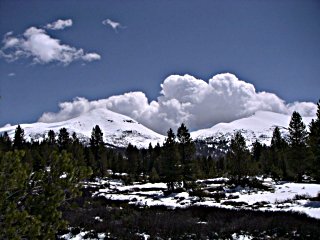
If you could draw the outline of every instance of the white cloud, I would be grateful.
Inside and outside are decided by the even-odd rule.
[[[65,120],[73,118],[78,116],[82,114],[83,113],[88,112],[92,107],[92,102],[89,102],[87,99],[83,98],[75,98],[73,102],[64,102],[59,104],[60,109],[61,109],[59,113],[44,113],[40,119],[39,120],[39,121],[44,122],[56,122]]]
[[[14,77],[16,74],[12,72],[7,75],[10,77]]]
[[[60,19],[52,23],[47,24],[45,27],[45,28],[53,30],[61,30],[68,27],[71,27],[73,23],[72,20],[73,19],[69,19],[63,20]]]
[[[160,133],[165,134],[170,127],[176,129],[182,122],[186,123],[189,128],[193,130],[210,127],[220,122],[229,122],[244,117],[249,116],[260,110],[274,111],[279,113],[290,114],[294,111],[299,111],[302,116],[315,116],[316,106],[314,103],[297,103],[287,104],[273,93],[263,92],[257,92],[252,84],[239,80],[235,75],[228,73],[216,75],[207,82],[189,75],[180,76],[178,75],[172,75],[165,79],[161,87],[160,95],[156,101],[149,102],[145,94],[141,92],[132,92],[95,101],[89,101],[84,98],[77,98],[72,102],[67,102],[59,104],[61,110],[57,113],[44,113],[38,121],[47,122],[52,122],[65,120],[76,117],[95,108],[107,108],[113,111],[130,116],[148,127]]]
[[[90,61],[100,60],[101,58],[101,56],[99,54],[95,53],[86,53],[88,54],[84,54],[82,57],[83,60],[85,61],[92,62]]]
[[[110,19],[106,19],[102,21],[102,24],[108,26],[108,25],[116,32],[117,32],[119,28],[126,28],[123,26],[118,22],[114,21]]]
[[[83,49],[78,49],[74,47],[64,44],[63,45],[59,39],[52,38],[50,35],[48,35],[44,29],[33,27],[31,27],[26,30],[22,36],[13,36],[12,31],[4,35],[3,42],[3,46],[0,51],[0,56],[10,62],[13,61],[24,58],[30,58],[35,63],[39,63],[44,64],[54,62],[59,62],[65,65],[67,65],[76,60],[81,60],[89,62],[94,60],[98,60],[101,58],[99,54],[95,53],[85,53]]]
[[[316,104],[309,102],[296,102],[288,104],[288,108],[290,112],[296,111],[300,113],[303,116],[315,116],[317,111],[317,107]]]

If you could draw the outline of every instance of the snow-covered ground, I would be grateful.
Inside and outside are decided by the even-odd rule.
[[[165,195],[166,183],[148,183],[146,184],[136,183],[132,185],[126,185],[120,180],[104,180],[99,183],[95,182],[86,183],[86,186],[96,187],[96,190],[92,197],[101,197],[113,201],[124,201],[141,207],[154,206],[165,206],[169,208],[186,208],[192,206],[208,206],[232,209],[249,209],[263,211],[287,211],[302,212],[314,218],[320,219],[320,202],[311,200],[311,198],[316,197],[320,191],[320,184],[300,183],[276,183],[270,179],[265,179],[263,184],[270,187],[271,191],[265,191],[244,187],[229,188],[224,182],[225,179],[218,178],[199,182],[207,195],[200,197],[188,192],[173,193],[169,195]],[[218,193],[220,193],[219,199],[216,198]]]
[[[153,206],[164,206],[172,209],[181,208],[185,208],[193,206],[200,206],[215,207],[231,209],[248,209],[256,211],[292,211],[305,213],[311,217],[320,219],[320,202],[311,198],[318,196],[320,189],[320,184],[283,182],[278,184],[270,178],[265,178],[259,177],[263,185],[269,187],[269,190],[262,190],[246,187],[232,187],[227,185],[228,178],[217,178],[200,180],[196,181],[199,186],[207,195],[200,197],[188,192],[173,193],[168,195],[165,194],[166,187],[166,183],[141,183],[137,182],[127,186],[122,180],[108,178],[100,179],[90,182],[84,182],[83,186],[93,192],[93,198],[104,198],[109,201],[126,202],[141,208]],[[77,229],[75,232],[70,228],[70,232],[59,236],[59,239],[70,240],[95,239],[108,239],[112,238],[112,234],[108,232],[104,233]],[[256,239],[250,233],[239,231],[231,235],[230,239],[237,240],[243,240]],[[140,239],[149,239],[152,237],[147,233],[142,231],[133,234]],[[100,222],[105,221],[100,217],[95,215],[94,220]],[[224,193],[218,199],[213,196],[218,193]],[[199,220],[198,224],[206,225],[208,222]],[[273,238],[266,233],[265,237]],[[119,209],[123,209],[120,205]]]

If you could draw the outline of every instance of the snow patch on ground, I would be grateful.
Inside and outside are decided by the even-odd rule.
[[[275,183],[272,179],[268,178],[264,180],[263,184],[271,187],[272,191],[266,191],[244,187],[229,188],[225,183],[226,179],[222,178],[199,180],[197,182],[202,184],[202,189],[220,189],[218,190],[205,191],[212,194],[204,197],[195,196],[189,192],[185,192],[165,194],[167,188],[165,183],[136,183],[132,185],[126,185],[120,180],[115,180],[109,179],[98,182],[91,182],[85,183],[85,185],[97,188],[92,197],[102,197],[111,201],[123,201],[140,207],[163,206],[173,209],[178,208],[186,208],[192,206],[200,206],[217,207],[231,209],[245,209],[265,211],[287,211],[302,212],[314,218],[320,219],[320,202],[309,200],[316,196],[320,191],[320,184],[300,183]],[[211,195],[216,193],[220,193],[223,188],[224,197],[217,199]]]

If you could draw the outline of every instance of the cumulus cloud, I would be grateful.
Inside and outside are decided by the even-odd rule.
[[[47,24],[45,27],[45,28],[53,30],[60,30],[64,29],[68,27],[71,27],[73,23],[72,20],[73,19],[69,19],[63,20],[60,19],[52,23]]]
[[[121,28],[126,28],[123,26],[118,22],[114,21],[110,19],[106,19],[102,21],[102,24],[108,26],[109,26],[116,32],[118,32],[118,29]]]
[[[156,101],[149,102],[145,94],[141,92],[132,92],[95,101],[89,101],[84,98],[77,98],[70,102],[65,102],[60,104],[60,111],[57,113],[44,113],[38,121],[47,122],[53,122],[71,119],[96,108],[106,108],[113,111],[130,116],[148,127],[164,135],[169,128],[176,129],[183,121],[192,130],[210,127],[221,122],[229,122],[241,118],[249,116],[260,110],[270,111],[287,114],[297,111],[303,116],[315,116],[316,108],[316,104],[309,102],[298,102],[287,104],[275,94],[266,92],[257,92],[252,84],[246,82],[238,79],[235,75],[228,73],[216,75],[207,81],[201,80],[189,75],[172,75],[165,79],[161,86],[162,89],[159,96]]]
[[[48,112],[50,113],[44,113],[39,120],[41,122],[57,122],[62,121],[76,117],[91,110],[93,105],[91,101],[90,103],[87,99],[83,98],[75,98],[73,102],[64,102],[59,104],[59,108],[61,109],[58,113],[54,113]]]
[[[317,107],[316,104],[309,102],[295,102],[288,104],[289,113],[290,112],[296,111],[298,112],[303,116],[315,116],[317,111]]]
[[[14,36],[12,32],[5,34],[2,42],[3,46],[0,51],[0,57],[4,58],[9,62],[15,61],[24,58],[28,58],[32,59],[33,63],[39,63],[44,64],[54,62],[58,62],[67,65],[74,61],[79,60],[85,61],[89,62],[94,60],[98,60],[101,58],[99,54],[95,53],[85,53],[83,49],[78,49],[74,47],[64,44],[63,45],[59,39],[52,38],[44,29],[34,27],[30,27],[24,32],[22,36]]]

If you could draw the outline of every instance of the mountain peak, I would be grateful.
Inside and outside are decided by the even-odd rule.
[[[148,147],[149,143],[153,145],[163,142],[165,137],[151,130],[129,117],[121,114],[116,113],[105,108],[98,108],[87,112],[77,117],[64,121],[52,123],[48,123],[38,122],[30,124],[21,124],[20,126],[24,129],[27,140],[35,139],[38,140],[42,140],[45,134],[50,130],[54,130],[57,134],[62,127],[66,128],[71,135],[74,132],[78,134],[78,137],[84,140],[88,140],[90,138],[93,127],[99,125],[104,135],[104,141],[109,144],[118,146],[125,147],[130,143],[140,148],[144,147]],[[7,126],[0,129],[0,133],[7,132],[12,139],[17,125],[12,126]]]

